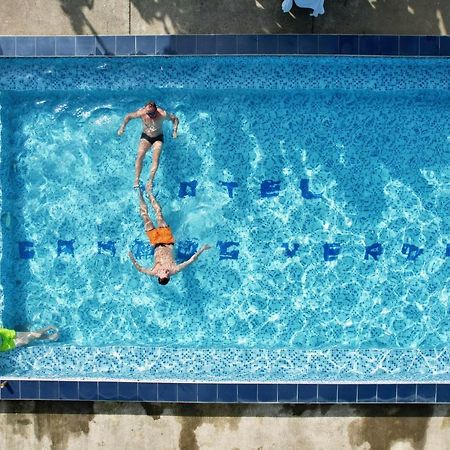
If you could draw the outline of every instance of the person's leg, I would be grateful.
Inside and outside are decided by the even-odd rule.
[[[148,194],[148,196],[149,200],[155,212],[158,227],[166,227],[168,226],[163,216],[161,207],[160,206],[157,202],[155,197],[154,196],[152,191],[151,190]]]
[[[140,187],[139,186],[138,191],[140,207],[140,213],[142,217],[144,224],[144,230],[147,231],[151,230],[151,229],[155,228],[148,214],[148,209],[146,204]]]
[[[150,170],[149,180],[146,186],[146,190],[148,194],[153,188],[153,183],[156,172],[159,166],[159,160],[163,145],[161,141],[156,141],[153,145],[152,158],[152,162]]]
[[[57,340],[59,338],[59,334],[57,328],[52,326],[47,327],[36,331],[22,332],[17,332],[16,334],[15,341],[16,347],[27,345],[35,340],[40,340],[47,339],[53,341]]]
[[[141,138],[139,143],[137,155],[135,165],[135,174],[134,187],[138,187],[139,185],[139,181],[142,169],[143,160],[148,150],[151,146],[150,142],[146,140]]]

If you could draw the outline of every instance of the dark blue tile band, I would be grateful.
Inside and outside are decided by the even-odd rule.
[[[299,54],[308,54],[313,55],[318,53],[318,35],[300,35],[299,38],[299,44],[298,42],[299,47],[298,50]]]
[[[378,384],[377,395],[377,402],[384,403],[395,403],[396,401],[396,386],[394,385],[388,385],[380,384],[379,386]]]
[[[364,55],[380,55],[380,36],[364,35],[359,37],[359,54]]]
[[[48,57],[57,55],[56,54],[55,39],[54,37],[36,37],[36,56],[48,56]]]
[[[179,55],[195,55],[197,52],[197,39],[195,35],[181,35],[176,37],[176,53]]]
[[[1,399],[20,399],[20,384],[21,382],[17,380],[12,380],[7,382],[5,386],[1,389]]]
[[[134,55],[136,54],[135,45],[135,36],[117,36],[116,39],[116,55],[121,56],[129,56]]]
[[[202,384],[198,384],[198,401],[201,402],[206,402],[210,403],[217,402],[218,396],[218,388],[217,384],[208,384],[200,383]]]
[[[59,36],[55,38],[55,48],[56,56],[74,56],[75,54],[75,37],[61,37]]]
[[[278,53],[281,54],[297,54],[298,52],[298,36],[296,35],[279,35],[278,38]]]
[[[157,384],[155,383],[138,383],[138,392],[137,397],[138,401],[157,401],[158,396],[157,393]]]
[[[16,41],[15,37],[0,37],[0,56],[7,56],[11,57],[15,56]]]
[[[238,35],[237,38],[237,50],[238,54],[256,54],[257,52],[257,36],[255,35]]]
[[[360,403],[362,402],[367,403],[375,403],[377,399],[377,385],[358,385],[358,391],[357,402]]]
[[[359,384],[293,384],[219,383],[166,383],[90,381],[58,381],[10,380],[0,391],[0,399],[49,400],[118,401],[171,402],[210,403],[220,402],[225,403],[330,403],[384,403],[388,404],[401,403],[450,403],[450,384]]]
[[[319,384],[318,387],[318,402],[325,403],[336,403],[337,399],[337,385],[333,384]]]
[[[423,56],[438,56],[439,54],[439,37],[437,36],[420,36],[419,40],[420,50],[420,55]]]
[[[397,387],[397,403],[408,403],[415,402],[416,400],[416,393],[417,385],[415,384],[399,384]]]
[[[298,398],[297,395],[297,385],[293,384],[279,384],[278,387],[278,402],[281,403],[296,403]]]
[[[339,53],[345,55],[358,55],[358,36],[356,35],[342,35],[344,36],[339,36]]]
[[[318,385],[316,384],[300,384],[302,385],[298,385],[298,402],[303,403],[315,403],[317,402],[318,394]]]
[[[229,403],[236,403],[237,401],[237,385],[235,384],[218,384],[217,389],[217,400],[218,402]]]
[[[168,35],[146,36],[125,35],[117,36],[35,36],[8,36],[0,37],[0,57],[42,57],[55,56],[59,57],[76,56],[86,57],[101,56],[121,56],[220,55],[317,55],[403,56],[435,56],[450,57],[450,36],[342,35],[317,34],[277,35],[263,34],[265,35]]]
[[[79,398],[79,393],[78,382],[74,381],[60,381],[59,384],[59,398],[62,400],[78,400]]]
[[[155,55],[155,46],[156,40],[155,36],[136,36],[136,54],[139,55]]]
[[[98,385],[98,399],[101,400],[117,400],[118,398],[118,383],[116,382],[99,382]]]
[[[237,36],[233,35],[216,35],[216,48],[217,54],[227,54],[231,55],[237,53]]]
[[[75,43],[75,54],[78,56],[92,56],[96,54],[96,41],[94,36],[77,36]]]
[[[440,39],[440,55],[443,56],[450,56],[450,36],[441,36]]]
[[[178,383],[178,402],[197,402],[198,400],[198,388],[197,384],[193,383]]]
[[[16,40],[16,56],[22,56],[26,57],[35,56],[36,52],[36,47],[35,38],[33,37],[17,37]]]
[[[258,39],[258,54],[263,54],[268,55],[277,54],[278,52],[278,36],[274,35],[267,35],[263,36],[259,36]]]
[[[273,384],[258,384],[258,402],[265,403],[276,403],[278,398],[277,391],[277,385]]]
[[[352,384],[348,385],[338,385],[338,398],[337,402],[340,403],[356,403],[357,397],[357,386]]]
[[[434,403],[436,400],[436,385],[434,384],[418,384],[417,387],[417,391],[416,402],[421,403]]]
[[[158,386],[158,401],[165,402],[176,402],[177,400],[177,384],[173,383],[159,383]]]
[[[138,386],[136,382],[119,382],[118,385],[118,400],[123,401],[137,401],[138,399]]]
[[[198,35],[197,38],[197,45],[196,50],[197,54],[202,55],[212,55],[216,54],[217,50],[216,49],[216,41],[217,39],[215,35]]]
[[[239,385],[238,386],[238,391],[237,398],[238,402],[249,403],[253,403],[257,402],[258,396],[258,388],[257,384],[241,384]]]
[[[40,397],[38,397],[42,400],[55,400],[59,399],[59,382],[49,381],[40,381]]]
[[[419,36],[399,36],[399,54],[403,56],[419,56]]]
[[[98,400],[98,383],[96,382],[79,382],[79,400],[92,401]]]
[[[95,36],[95,54],[101,56],[111,56],[116,54],[116,36]]]
[[[35,399],[39,399],[40,395],[39,394],[40,389],[39,388],[39,381],[21,381],[20,396],[21,399],[28,399],[32,400]]]
[[[436,402],[439,403],[450,403],[450,384],[447,384],[443,385],[437,385]]]
[[[330,54],[334,55],[339,54],[339,35],[318,35],[318,54]]]

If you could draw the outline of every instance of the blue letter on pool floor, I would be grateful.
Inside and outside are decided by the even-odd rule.
[[[231,182],[219,181],[219,184],[226,187],[228,192],[229,198],[233,198],[233,189],[239,185],[235,182]]]
[[[219,256],[219,260],[228,259],[238,259],[239,250],[237,249],[233,250],[229,252],[227,248],[234,246],[239,246],[239,242],[231,242],[233,241],[226,242],[218,241],[217,244],[220,250]]]
[[[98,254],[110,254],[111,256],[115,256],[116,252],[115,241],[108,241],[106,242],[98,241]]]
[[[153,247],[151,246],[149,242],[144,242],[140,240],[135,240],[133,247],[133,252],[135,257],[138,258],[149,258],[153,255],[154,251]]]
[[[20,241],[19,243],[18,241],[19,249],[19,254],[20,258],[25,259],[30,259],[34,257],[35,253],[34,249],[33,251],[33,246],[34,246],[33,242],[27,241]]]
[[[197,242],[186,240],[184,241],[179,241],[177,244],[177,259],[181,261],[187,260],[188,259],[196,253],[198,246]]]
[[[369,255],[373,257],[374,260],[378,261],[379,256],[383,253],[383,249],[381,244],[377,243],[375,243],[369,246],[366,246],[365,256],[364,258],[366,261],[369,257]]]
[[[287,243],[283,243],[282,246],[285,250],[285,254],[287,257],[291,257],[295,256],[296,253],[299,248],[299,244],[295,243],[293,244],[293,248],[291,249],[289,248],[289,244]]]
[[[74,246],[75,239],[71,240],[67,240],[69,241],[63,240],[58,240],[57,243],[57,256],[59,256],[63,253],[70,254],[68,255],[74,256],[74,249],[73,244]]]
[[[179,196],[180,198],[189,197],[195,197],[196,193],[197,182],[198,181],[195,180],[188,182],[182,182],[180,183]]]
[[[341,250],[341,244],[337,243],[331,243],[329,244],[324,244],[324,260],[327,261],[331,261],[336,260]]]
[[[303,198],[308,199],[317,199],[322,197],[322,194],[316,194],[312,193],[309,189],[309,179],[301,179],[300,183],[300,187],[302,195]]]
[[[402,254],[408,255],[407,256],[406,260],[416,260],[422,253],[423,255],[423,250],[412,244],[403,244],[402,250]]]
[[[280,181],[264,180],[261,184],[260,190],[262,198],[267,197],[273,197],[278,196],[280,189]]]

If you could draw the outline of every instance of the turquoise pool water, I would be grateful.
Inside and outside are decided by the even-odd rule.
[[[175,353],[187,364],[190,352],[197,368],[196,379],[221,379],[213,370],[229,363],[228,378],[255,380],[270,367],[278,380],[309,377],[295,362],[299,353],[341,360],[360,353],[365,368],[347,376],[357,378],[404,377],[408,366],[391,363],[377,373],[366,364],[377,366],[384,355],[410,354],[425,380],[448,376],[450,224],[450,96],[443,61],[371,60],[320,58],[254,58],[245,66],[245,58],[213,58],[208,72],[196,58],[95,62],[88,61],[22,62],[0,61],[5,68],[1,77],[2,293],[2,321],[4,326],[23,330],[53,324],[61,329],[61,342],[49,346],[39,345],[8,354],[3,367],[13,374],[30,373],[30,355],[39,356],[34,364],[49,377],[97,375],[126,378],[140,374],[168,379],[167,364],[177,371]],[[115,134],[125,114],[140,107],[150,97],[180,118],[179,138],[172,140],[169,126],[154,190],[176,238],[179,260],[186,258],[197,246],[208,242],[213,248],[165,287],[136,272],[126,255],[133,248],[144,267],[153,264],[132,188],[135,154],[142,125],[132,121],[121,139]],[[315,363],[312,379],[338,379],[345,376],[339,362],[337,370],[325,362]],[[416,355],[431,355],[435,365],[426,370]],[[152,363],[139,361],[142,351]],[[148,173],[150,159],[148,154],[143,174]],[[155,352],[165,354],[155,365]],[[423,74],[435,77],[424,85]],[[292,77],[305,77],[296,85]],[[224,358],[217,364],[215,352]],[[324,66],[328,71],[317,81]]]

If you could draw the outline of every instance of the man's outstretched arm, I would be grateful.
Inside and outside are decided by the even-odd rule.
[[[138,110],[132,113],[128,113],[125,117],[124,120],[117,133],[119,136],[123,134],[125,131],[126,126],[129,121],[133,119],[138,118],[141,116],[142,112],[142,110]]]
[[[135,267],[139,272],[144,273],[148,275],[154,275],[152,271],[152,270],[144,268],[138,263],[134,257],[134,256],[131,251],[128,254],[129,257]]]
[[[179,123],[179,119],[172,113],[171,112],[168,116],[169,120],[172,121],[173,125],[173,138],[176,138],[177,136],[177,132]]]
[[[209,245],[203,245],[191,258],[184,262],[176,266],[174,273],[177,273],[181,271],[191,264],[196,260],[197,260],[201,253],[211,248]]]

